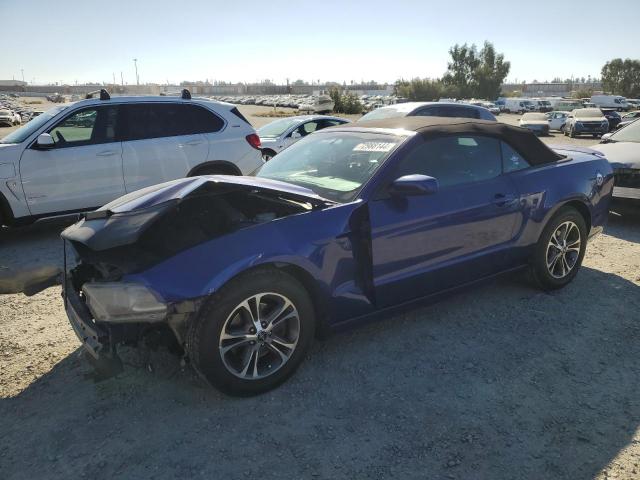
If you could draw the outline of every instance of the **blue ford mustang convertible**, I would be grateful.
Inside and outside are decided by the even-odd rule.
[[[205,176],[181,179],[133,192],[91,213],[61,234],[77,255],[65,270],[64,299],[70,322],[87,350],[97,359],[117,360],[116,346],[164,338],[186,357],[206,380],[227,393],[250,396],[271,389],[289,377],[304,358],[315,335],[366,320],[509,271],[528,267],[536,283],[543,289],[563,288],[578,273],[589,237],[601,231],[606,221],[613,183],[612,170],[604,156],[588,149],[549,149],[527,130],[495,122],[455,118],[409,117],[356,123],[322,130],[289,147],[249,177]]]

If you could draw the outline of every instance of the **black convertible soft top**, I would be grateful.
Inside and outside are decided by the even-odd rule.
[[[465,118],[417,116],[410,116],[357,122],[336,127],[332,129],[357,130],[374,129],[414,131],[428,138],[454,134],[487,135],[502,138],[514,148],[532,165],[537,165],[555,162],[565,158],[545,145],[535,134],[527,129],[498,122]]]

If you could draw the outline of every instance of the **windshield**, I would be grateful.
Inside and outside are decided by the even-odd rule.
[[[270,123],[258,129],[257,132],[260,137],[273,138],[278,137],[281,135],[291,127],[299,123],[300,123],[300,119],[292,118],[284,118]]]
[[[367,120],[374,120],[391,118],[400,117],[406,116],[406,112],[400,111],[398,109],[391,107],[387,108],[380,108],[372,111],[366,114],[358,120],[360,121]]]
[[[572,112],[575,117],[586,118],[599,118],[603,116],[603,114],[601,110],[597,108],[588,108],[584,109],[577,109]]]
[[[523,122],[524,121],[545,121],[547,120],[547,116],[543,113],[525,113],[522,117]]]
[[[629,142],[640,143],[640,120],[637,120],[632,123],[628,125],[620,130],[616,132],[610,137],[610,141],[619,142]]]
[[[26,139],[33,133],[64,109],[68,108],[68,106],[57,106],[33,118],[22,127],[19,129],[12,132],[0,140],[0,144],[14,144],[23,142]]]
[[[365,184],[393,150],[403,141],[404,137],[391,135],[357,132],[321,132],[305,138],[280,153],[262,167],[255,176],[282,181],[310,189],[320,196],[341,203],[355,199],[361,188]]]

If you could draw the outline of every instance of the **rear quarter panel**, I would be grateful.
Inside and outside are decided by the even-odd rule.
[[[613,185],[613,172],[607,160],[602,157],[591,154],[572,151],[562,151],[568,158],[556,163],[539,166],[512,173],[511,177],[519,191],[522,208],[516,229],[515,246],[521,255],[527,255],[538,240],[545,226],[557,211],[568,204],[582,205],[589,216],[588,223],[590,227],[589,235],[599,233],[606,224]],[[598,186],[598,173],[602,176],[602,183]]]

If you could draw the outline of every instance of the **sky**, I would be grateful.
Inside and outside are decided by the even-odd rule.
[[[540,0],[518,1],[460,0],[450,1],[408,0],[354,2],[326,0],[317,3],[306,0],[233,1],[205,0],[168,1],[162,0],[0,0],[0,20],[4,41],[0,51],[0,79],[22,79],[35,84],[56,83],[112,82],[115,75],[116,82],[135,83],[135,57],[141,83],[177,83],[184,80],[254,82],[268,79],[278,83],[295,80],[352,82],[368,81],[393,82],[400,78],[439,77],[447,70],[448,50],[453,44],[492,42],[512,65],[507,81],[550,80],[557,76],[561,78],[599,76],[605,62],[616,57],[640,58],[640,0],[618,0],[607,5],[600,0],[581,0],[577,3]],[[602,26],[603,15],[621,26],[616,32]],[[625,28],[624,19],[635,19]]]

